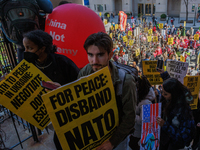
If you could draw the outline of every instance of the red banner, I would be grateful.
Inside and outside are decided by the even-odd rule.
[[[120,23],[120,29],[121,31],[125,31],[126,28],[127,16],[123,11],[119,11]]]

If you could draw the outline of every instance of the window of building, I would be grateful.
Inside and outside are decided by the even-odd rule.
[[[96,4],[94,4],[94,10],[96,10]]]
[[[106,4],[104,4],[104,8],[106,12]]]
[[[192,4],[192,12],[196,11],[195,10],[195,4]]]
[[[198,11],[200,11],[200,4],[198,4]]]
[[[151,15],[151,4],[145,4],[145,14],[147,15]]]
[[[97,11],[99,12],[103,12],[103,5],[101,4],[97,4]]]

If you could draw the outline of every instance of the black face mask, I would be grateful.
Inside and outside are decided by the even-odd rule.
[[[38,58],[39,58],[37,54],[29,52],[24,52],[24,59],[30,63],[33,63],[33,65]]]

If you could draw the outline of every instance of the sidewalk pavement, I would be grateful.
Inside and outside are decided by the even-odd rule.
[[[200,26],[200,22],[197,22],[197,20],[195,20],[195,26],[194,27],[194,23],[193,21],[193,23],[186,23],[186,28],[190,28],[192,27],[197,30],[197,28],[198,30]],[[174,25],[177,29],[180,25],[181,24],[182,24],[183,27],[184,23],[181,23],[180,22],[181,20],[185,20],[185,18],[182,18],[174,17],[175,21],[174,20]],[[118,23],[118,16],[113,17],[115,18],[110,18],[110,22],[112,22],[112,21],[116,23]],[[147,17],[146,15],[146,19],[148,23],[149,22],[151,21],[152,23],[152,17]],[[157,18],[157,22],[165,24],[167,21],[160,21],[160,18]],[[169,18],[168,25],[172,26],[170,25],[172,25],[170,19],[172,18]],[[131,19],[127,19],[127,23],[130,23],[131,25]],[[194,21],[194,19],[195,18],[188,18],[188,20],[192,20]],[[139,23],[141,23],[140,21],[139,19]]]

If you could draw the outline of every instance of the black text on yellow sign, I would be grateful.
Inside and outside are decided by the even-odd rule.
[[[43,73],[32,64],[27,62],[28,61],[23,60],[18,66],[16,66],[10,74],[6,76],[6,79],[0,82],[0,103],[14,113],[35,126],[40,129],[42,130],[47,126],[50,121],[50,119],[45,106],[41,97],[41,95],[45,94],[47,92],[40,85],[40,81],[44,80],[45,81],[50,81]]]
[[[190,91],[193,97],[193,100],[191,104],[190,105],[192,110],[197,109],[198,99],[199,94],[200,82],[200,76],[186,76],[184,79],[184,84]]]
[[[108,67],[107,67],[89,76],[83,78],[65,86],[51,92],[42,96],[43,100],[44,100],[51,119],[53,125],[63,149],[71,149],[75,150],[90,149],[94,149],[104,142],[106,140],[110,138],[118,124],[118,114],[114,90],[113,86],[112,81]]]
[[[158,73],[156,69],[157,65],[157,61],[142,61],[143,71],[143,73],[147,78],[151,84],[152,85],[158,85],[163,83],[163,81],[161,77],[159,71]]]

